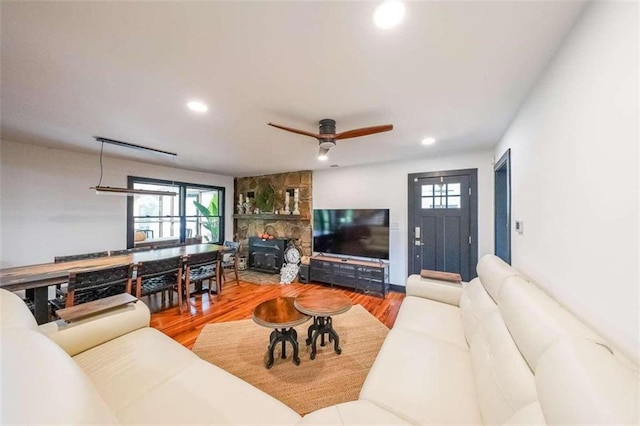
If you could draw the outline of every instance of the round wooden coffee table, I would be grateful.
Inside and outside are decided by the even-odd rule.
[[[268,359],[265,364],[267,369],[272,368],[274,361],[274,349],[278,342],[282,342],[282,351],[281,358],[286,358],[285,343],[290,342],[293,347],[293,353],[292,362],[296,365],[300,365],[299,350],[296,331],[293,327],[308,321],[310,317],[299,311],[294,306],[294,298],[290,297],[278,297],[259,304],[254,309],[252,319],[258,324],[265,327],[274,329],[270,336],[270,342],[268,348]]]
[[[312,344],[312,350],[309,358],[315,359],[317,348],[316,344],[318,337],[321,337],[321,346],[325,345],[324,335],[327,334],[330,342],[333,340],[335,354],[341,354],[341,349],[339,345],[339,336],[332,326],[332,316],[344,313],[349,310],[351,306],[351,302],[350,298],[340,292],[329,290],[319,290],[317,291],[309,291],[296,297],[294,305],[296,309],[303,313],[314,317],[314,323],[308,328],[308,338],[305,340],[307,345]]]

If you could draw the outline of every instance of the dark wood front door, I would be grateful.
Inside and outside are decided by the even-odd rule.
[[[408,234],[409,250],[408,274],[418,274],[422,269],[459,273],[466,282],[475,277],[475,266],[477,262],[477,169],[416,174],[409,176],[409,230]]]

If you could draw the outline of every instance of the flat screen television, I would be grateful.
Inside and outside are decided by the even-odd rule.
[[[316,209],[313,213],[313,250],[317,252],[359,257],[382,259],[389,260],[389,209]]]

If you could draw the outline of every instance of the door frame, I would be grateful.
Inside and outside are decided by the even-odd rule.
[[[432,172],[414,173],[408,175],[408,226],[406,236],[408,237],[407,246],[408,249],[406,262],[407,266],[407,273],[411,268],[411,263],[415,255],[415,250],[414,239],[409,237],[413,235],[413,231],[415,228],[416,219],[414,214],[416,194],[415,193],[415,183],[418,178],[432,178],[458,176],[468,176],[471,192],[469,210],[470,208],[470,235],[472,240],[469,259],[471,275],[471,280],[477,276],[476,269],[478,258],[478,202],[477,179],[477,168],[472,169],[464,169]]]
[[[498,183],[497,174],[506,168],[506,177],[507,217],[507,245],[509,257],[508,259],[503,259],[506,263],[511,264],[511,249],[512,247],[511,240],[511,170],[510,147],[506,151],[494,165],[494,255],[498,252],[497,248],[498,240],[497,236],[498,228],[498,215],[496,214],[498,207]]]

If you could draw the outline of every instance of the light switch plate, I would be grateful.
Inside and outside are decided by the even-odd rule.
[[[522,234],[523,234],[524,228],[524,222],[521,220],[516,220],[515,223],[515,229],[517,233]]]

